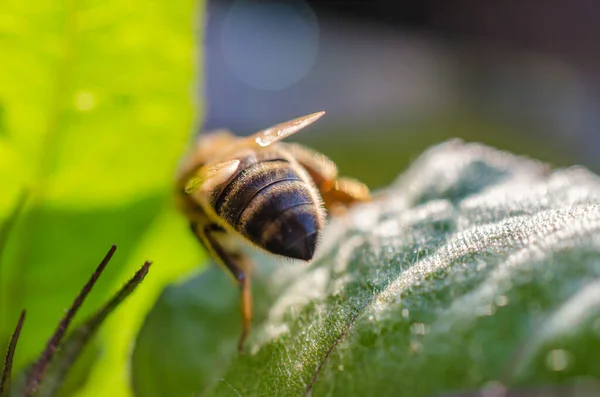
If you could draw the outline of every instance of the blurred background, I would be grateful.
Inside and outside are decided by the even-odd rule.
[[[207,26],[205,40],[205,78],[199,90],[206,100],[204,129],[228,128],[239,134],[247,134],[275,123],[320,110],[328,113],[319,123],[293,138],[325,153],[338,163],[342,173],[362,179],[373,188],[387,184],[428,146],[453,137],[484,142],[516,153],[529,155],[556,165],[582,164],[596,171],[600,171],[600,136],[596,131],[600,116],[600,40],[600,3],[590,0],[507,0],[503,1],[443,0],[306,1],[296,0],[253,1],[208,1]]]

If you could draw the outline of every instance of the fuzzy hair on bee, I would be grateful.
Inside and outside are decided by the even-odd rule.
[[[191,230],[215,261],[225,268],[240,287],[243,329],[237,348],[242,351],[250,329],[252,314],[250,278],[251,262],[241,247],[244,243],[280,257],[310,261],[316,252],[321,233],[326,223],[327,212],[340,212],[353,205],[370,199],[369,188],[354,179],[338,178],[336,165],[324,155],[298,144],[279,142],[285,138],[303,129],[323,116],[325,112],[318,112],[279,124],[246,137],[238,137],[225,130],[202,134],[183,159],[177,178],[175,195],[178,206],[190,221]]]

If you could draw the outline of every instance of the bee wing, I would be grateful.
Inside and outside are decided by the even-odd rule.
[[[287,137],[310,125],[322,117],[326,113],[323,111],[314,113],[288,121],[276,125],[258,132],[245,139],[247,144],[254,145],[261,147],[266,147]]]
[[[240,163],[238,159],[230,161],[207,165],[200,168],[194,177],[190,178],[185,188],[185,192],[188,194],[192,194],[199,189],[206,192],[211,190],[218,185],[227,181],[236,171]]]

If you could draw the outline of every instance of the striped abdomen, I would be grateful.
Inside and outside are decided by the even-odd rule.
[[[319,205],[311,187],[302,172],[294,168],[298,166],[283,158],[245,161],[246,165],[218,192],[212,198],[212,204],[217,214],[248,239],[269,252],[280,255],[309,261],[314,253],[323,220]]]

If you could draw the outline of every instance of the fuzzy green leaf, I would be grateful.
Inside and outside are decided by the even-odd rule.
[[[556,384],[581,382],[600,377],[600,284],[600,178],[578,167],[551,172],[546,165],[479,145],[452,141],[428,150],[392,187],[379,193],[375,201],[355,208],[351,213],[332,222],[327,228],[317,257],[310,265],[282,262],[260,256],[254,278],[255,318],[246,354],[236,355],[235,344],[240,328],[237,289],[216,268],[184,283],[167,288],[143,325],[133,356],[133,381],[139,397],[182,395],[230,396],[235,395],[364,395],[420,397],[496,386],[552,389]]]

